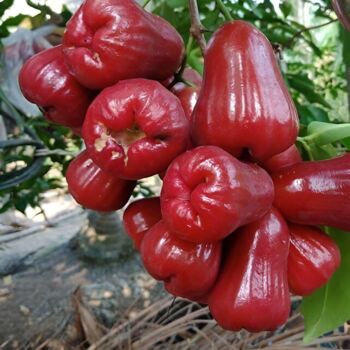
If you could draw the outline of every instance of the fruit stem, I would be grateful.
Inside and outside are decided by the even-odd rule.
[[[345,6],[344,2],[340,0],[332,0],[332,6],[339,20],[343,26],[347,31],[350,31],[350,19],[348,16]]]
[[[224,16],[227,21],[232,21],[233,19],[233,18],[230,13],[229,11],[222,1],[223,0],[216,0],[216,3],[221,12]]]
[[[188,0],[190,16],[191,18],[191,23],[190,32],[193,37],[197,42],[200,48],[203,55],[204,55],[206,47],[206,42],[205,38],[203,34],[206,30],[202,24],[200,20],[200,17],[198,7],[197,0]]]

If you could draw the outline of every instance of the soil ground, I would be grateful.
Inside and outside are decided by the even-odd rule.
[[[72,303],[72,295],[78,286],[90,284],[109,282],[117,287],[121,291],[118,297],[119,313],[123,311],[136,300],[140,299],[144,306],[149,306],[150,298],[154,299],[161,298],[163,293],[161,286],[153,281],[144,271],[136,254],[125,261],[101,266],[97,266],[78,259],[67,243],[51,254],[37,261],[35,265],[24,271],[2,279],[0,287],[4,295],[0,299],[0,349],[30,349],[30,341],[36,338],[48,339],[61,331],[73,320],[74,314]]]
[[[79,255],[70,242],[71,237],[76,234],[86,218],[83,214],[65,220],[54,228],[48,228],[14,240],[4,244],[0,244],[0,350],[6,349],[30,349],[35,348],[31,343],[39,344],[46,339],[53,338],[74,322],[75,312],[72,301],[73,295],[77,288],[108,283],[114,287],[117,292],[117,296],[113,301],[113,309],[105,311],[110,319],[116,318],[131,305],[137,301],[136,305],[141,309],[165,295],[161,285],[155,282],[144,270],[137,253],[133,252],[130,256],[122,261],[102,265],[82,260],[77,256]],[[0,240],[6,238],[6,234],[0,234]]]

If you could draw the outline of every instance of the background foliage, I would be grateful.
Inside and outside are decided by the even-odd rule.
[[[263,31],[273,44],[280,49],[281,55],[280,66],[299,113],[302,126],[298,143],[305,159],[325,159],[349,150],[350,144],[349,108],[350,72],[350,37],[340,25],[328,0],[285,0],[281,1],[233,0],[214,1],[210,0],[199,0],[198,4],[202,23],[207,30],[205,37],[209,40],[215,29],[225,21],[222,9],[224,5],[232,18],[250,21]],[[46,159],[40,175],[24,183],[14,190],[0,192],[0,210],[4,211],[13,207],[23,212],[27,206],[39,206],[42,192],[48,189],[64,186],[62,176],[71,157],[81,146],[81,142],[67,129],[50,125],[40,117],[31,119],[28,126],[34,130],[51,153]],[[341,268],[327,286],[304,300],[302,308],[305,317],[306,327],[305,339],[310,340],[336,327],[350,318],[350,302],[348,290],[350,286],[350,260],[347,256],[350,242],[348,234],[330,229],[344,254]],[[203,60],[198,44],[189,36],[191,23],[187,0],[153,0],[148,2],[147,9],[165,18],[175,26],[185,40],[187,55],[187,64],[199,71],[203,72]],[[14,27],[26,20],[35,28],[51,21],[63,26],[71,14],[67,8],[63,6],[61,14],[55,14],[46,6],[39,6],[31,1],[27,0],[28,4],[40,9],[40,14],[32,18],[19,14],[0,22],[0,37],[6,37]],[[3,152],[0,159],[0,173],[5,170],[7,164],[16,161],[28,162],[30,157],[26,148],[19,148],[15,150]],[[12,5],[14,0],[1,0],[0,5],[0,18]],[[10,137],[17,137],[16,128]]]

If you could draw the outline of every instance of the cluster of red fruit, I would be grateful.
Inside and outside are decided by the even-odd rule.
[[[158,174],[164,176],[160,198],[143,199],[130,204],[124,212],[124,225],[140,253],[146,269],[154,278],[164,281],[165,287],[173,295],[208,304],[214,318],[225,328],[233,330],[244,328],[253,331],[273,329],[285,323],[290,311],[290,292],[306,296],[327,282],[339,265],[340,253],[332,239],[314,225],[327,225],[349,230],[350,226],[350,157],[346,156],[328,161],[303,162],[294,144],[298,133],[298,117],[279,70],[272,47],[264,35],[248,23],[241,21],[226,23],[214,33],[207,47],[204,59],[204,81],[189,70],[182,76],[195,86],[187,87],[183,83],[167,89],[183,60],[184,51],[182,39],[173,27],[162,19],[146,12],[132,0],[86,0],[68,24],[62,45],[36,55],[25,64],[20,75],[20,85],[25,96],[43,109],[48,119],[81,132],[87,148],[69,166],[67,177],[70,192],[79,203],[94,210],[107,211],[119,209],[127,203],[138,179]]]

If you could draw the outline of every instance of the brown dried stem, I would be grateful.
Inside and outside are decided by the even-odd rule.
[[[345,4],[344,4],[342,0],[332,0],[332,6],[339,20],[343,26],[347,31],[350,31],[350,18],[346,10]]]

